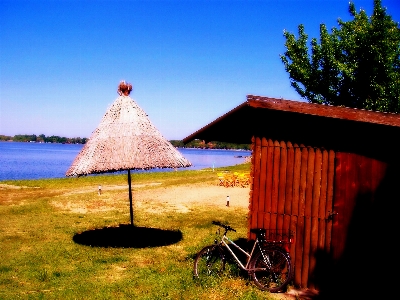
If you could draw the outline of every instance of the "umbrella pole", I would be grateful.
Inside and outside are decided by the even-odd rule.
[[[131,224],[133,227],[133,210],[132,199],[131,182],[131,177],[130,170],[128,170],[128,178],[129,192],[130,208],[130,216]]]

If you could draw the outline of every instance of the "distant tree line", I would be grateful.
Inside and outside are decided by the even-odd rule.
[[[33,135],[20,135],[10,136],[0,135],[0,141],[6,141],[25,142],[54,143],[75,144],[84,144],[86,143],[88,139],[86,138],[74,137],[76,138],[71,138],[56,136],[48,136],[48,137],[43,134],[36,136],[38,135],[31,134]]]
[[[88,138],[82,138],[78,137],[74,138],[70,138],[57,136],[50,136],[48,137],[43,134],[37,136],[33,134],[31,135],[18,135],[12,136],[0,135],[0,141],[28,142],[49,143],[79,144],[85,144],[88,140]],[[185,144],[180,140],[170,140],[170,142],[174,147],[183,148],[213,149],[230,149],[251,150],[251,144],[239,144],[229,143],[214,141],[206,143],[204,140],[197,140],[197,139]]]
[[[185,144],[180,140],[170,140],[171,144],[175,147],[184,148],[190,148],[211,149],[230,149],[251,150],[251,144],[238,144],[222,142],[214,141],[206,143],[205,142],[204,140],[199,140],[197,139]]]

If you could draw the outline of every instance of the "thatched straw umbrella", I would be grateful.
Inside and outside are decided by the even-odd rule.
[[[92,134],[89,139],[66,172],[66,176],[79,176],[97,173],[113,172],[127,170],[128,174],[131,226],[133,223],[133,216],[131,182],[131,177],[130,170],[146,170],[156,168],[178,168],[191,166],[191,163],[169,142],[162,135],[150,121],[147,115],[135,102],[129,95],[132,89],[132,85],[121,80],[118,90],[119,97],[114,102],[108,109],[96,130]]]

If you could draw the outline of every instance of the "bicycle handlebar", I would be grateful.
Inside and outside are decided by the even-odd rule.
[[[222,227],[227,231],[232,231],[236,232],[237,231],[228,225],[222,224],[221,222],[217,221],[212,221],[212,224]]]

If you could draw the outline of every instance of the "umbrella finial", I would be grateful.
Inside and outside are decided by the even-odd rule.
[[[132,84],[125,82],[125,80],[121,80],[123,81],[120,81],[117,92],[120,96],[125,95],[123,96],[128,96],[132,90]]]

